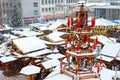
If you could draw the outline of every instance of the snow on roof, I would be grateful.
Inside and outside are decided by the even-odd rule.
[[[28,37],[29,36],[37,36],[42,34],[44,33],[40,33],[32,31],[28,30],[30,31],[24,30],[26,31],[11,31],[15,34],[17,34]]]
[[[115,58],[120,61],[120,57]]]
[[[108,9],[120,9],[120,7],[116,5],[105,5],[101,6],[99,5],[95,5],[97,6],[93,6],[90,8],[95,8]]]
[[[85,5],[89,7],[92,6],[90,7],[95,6],[109,6],[111,4],[107,3],[96,3],[92,2],[94,3],[86,3]]]
[[[115,58],[113,58],[102,55],[101,56],[102,56],[102,60],[110,62]],[[100,56],[99,56],[96,58],[100,59]]]
[[[116,25],[118,24],[111,21],[107,20],[103,18],[98,18],[100,19],[96,19],[95,22],[95,26],[107,26],[112,25]],[[91,21],[87,23],[89,24],[87,25],[91,25]]]
[[[100,76],[101,80],[107,80],[105,79],[109,80],[113,80],[112,77],[114,77],[115,73],[115,71],[109,69],[103,68],[102,69],[100,73],[102,75]]]
[[[51,42],[43,40],[44,43],[47,44],[56,45],[60,45],[65,43],[65,41],[57,42]]]
[[[49,29],[47,30],[54,30],[58,28],[58,27],[64,23],[57,21],[55,22],[47,28]]]
[[[57,66],[53,69],[55,70],[51,72],[45,79],[47,79],[56,75],[60,73],[60,65]],[[62,65],[64,65],[63,63]]]
[[[60,36],[68,33],[55,31],[52,33],[47,35],[47,37],[53,42],[57,42],[65,40],[60,37]]]
[[[9,34],[3,34],[4,37],[9,38],[9,40],[18,38],[19,37]]]
[[[63,74],[58,74],[49,78],[43,80],[57,80],[55,79],[60,80],[72,80],[72,78],[67,76]]]
[[[29,37],[21,38],[13,40],[13,42],[17,47],[18,49],[19,47],[19,51],[20,50],[24,53],[26,53],[34,51],[48,47],[42,42],[43,41],[38,38],[34,36],[31,37]]]
[[[45,50],[42,50],[35,52],[30,53],[25,56],[34,57],[36,57],[40,55],[43,55],[48,54],[54,52],[48,49],[43,49]]]
[[[53,60],[49,60],[47,61],[42,63],[42,65],[46,68],[44,69],[48,69],[55,66],[59,65],[60,63],[58,59],[51,59]]]
[[[1,25],[0,26],[0,31],[8,30],[12,29],[14,29],[5,24]]]
[[[35,27],[39,28],[40,27],[44,27],[45,25],[46,24],[37,23],[33,23],[28,25],[31,27]]]
[[[100,53],[104,55],[111,56],[112,57],[116,57],[120,55],[120,43],[106,43]]]
[[[65,19],[58,19],[55,21],[60,22],[64,23],[62,24],[67,24],[67,20]]]
[[[85,53],[77,54],[77,52],[73,52],[68,50],[66,52],[72,55],[81,56],[86,56],[91,55],[95,55],[95,52],[89,53]]]
[[[17,59],[11,56],[6,56],[8,57],[5,56],[3,57],[1,57],[0,60],[3,64],[4,63],[16,60]]]
[[[48,58],[57,59],[65,57],[65,55],[58,53],[54,54],[50,54],[47,56]]]
[[[105,44],[109,42],[111,42],[113,41],[105,36],[101,35],[97,35],[98,37],[98,41],[101,43]],[[96,35],[89,38],[93,39],[96,39]]]

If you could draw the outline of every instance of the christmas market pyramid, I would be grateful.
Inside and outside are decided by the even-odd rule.
[[[66,40],[65,41],[65,45],[66,53],[65,51],[66,59],[67,62],[63,68],[63,64],[61,59],[60,63],[60,73],[63,74],[64,74],[72,78],[72,80],[83,80],[93,78],[99,78],[98,73],[97,73],[92,70],[94,63],[95,50],[97,42],[97,39],[91,43],[93,43],[95,44],[91,45],[90,35],[91,36],[93,28],[94,28],[95,24],[95,17],[92,18],[91,24],[89,27],[87,23],[88,19],[88,9],[89,11],[88,7],[86,7],[82,2],[81,5],[77,6],[78,7],[77,10],[79,11],[76,11],[75,9],[74,14],[76,14],[71,17],[68,17],[68,28],[70,29],[70,33]]]

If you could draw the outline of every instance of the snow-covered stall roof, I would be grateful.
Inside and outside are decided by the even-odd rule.
[[[47,28],[49,29],[47,30],[54,30],[61,26],[63,23],[61,22],[57,21],[55,22]]]
[[[4,63],[16,60],[18,60],[12,56],[3,56],[5,57],[1,57],[0,60],[3,64]]]
[[[102,55],[101,54],[102,60],[110,62],[115,59],[110,57],[109,57]],[[100,59],[100,56],[99,56],[96,58]]]
[[[102,69],[100,73],[102,75],[100,76],[101,80],[107,80],[105,79],[110,80],[114,80],[111,78],[115,76],[115,71],[109,69],[103,68]],[[118,73],[119,73],[119,72],[118,71]],[[109,75],[108,76],[108,74],[109,74]]]
[[[44,43],[46,44],[57,45],[61,45],[65,43],[65,41],[57,42],[51,42],[43,40]]]
[[[4,37],[8,38],[8,40],[17,39],[19,37],[9,34],[3,34]]]
[[[118,24],[111,21],[107,20],[103,18],[98,18],[100,19],[96,19],[95,22],[95,26],[108,26],[112,25],[116,25]],[[91,25],[91,21],[87,23],[89,24],[87,25]]]
[[[49,60],[47,61],[42,63],[42,65],[46,68],[44,69],[48,69],[55,66],[59,65],[60,63],[58,59],[51,59],[53,60]]]
[[[65,57],[65,55],[58,53],[54,53],[56,54],[50,54],[46,57],[54,59],[59,59]]]
[[[16,47],[23,53],[26,53],[38,50],[48,47],[42,42],[43,41],[38,38],[34,36],[31,37],[29,37],[21,38],[13,40],[13,44],[17,46]]]
[[[14,29],[8,26],[9,25],[3,24],[5,25],[0,25],[0,31],[9,30]]]
[[[105,44],[109,42],[113,42],[114,41],[110,39],[105,36],[101,35],[97,35],[98,37],[98,41],[103,44]],[[96,39],[96,36],[91,36],[93,37],[89,37],[92,39]]]
[[[28,24],[30,25],[28,26],[32,28],[33,27],[41,28],[39,27],[44,27],[45,25],[46,24],[37,23]]]
[[[12,31],[12,33],[21,35],[22,36],[27,36],[25,37],[32,36],[38,36],[44,34],[41,32],[42,33],[32,31],[28,30],[30,31]]]
[[[25,56],[34,57],[36,57],[40,55],[43,55],[48,54],[54,52],[48,49],[43,49],[45,50],[42,50],[35,52],[30,53]]]
[[[63,40],[60,36],[68,33],[55,31],[52,33],[47,35],[47,38],[49,38],[51,42],[60,42],[64,40],[64,38]]]
[[[43,80],[57,80],[55,79],[60,80],[72,80],[72,78],[67,76],[63,74],[58,74],[49,78]]]
[[[101,54],[105,55],[116,58],[118,56],[120,56],[120,43],[106,43],[100,53]]]

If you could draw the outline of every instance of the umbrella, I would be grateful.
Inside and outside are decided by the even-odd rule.
[[[21,73],[27,75],[31,75],[36,74],[40,72],[41,68],[33,65],[30,65],[23,67],[20,72]]]

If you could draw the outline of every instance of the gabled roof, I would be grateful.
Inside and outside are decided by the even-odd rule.
[[[50,41],[53,42],[60,42],[64,40],[64,38],[63,40],[60,36],[68,33],[55,31],[54,32],[48,35],[47,34],[47,39],[48,37]]]
[[[120,56],[120,43],[106,43],[100,53],[100,54],[104,55],[115,58],[119,56]]]
[[[113,41],[105,36],[101,35],[97,35],[98,37],[98,41],[103,44],[105,44],[109,42],[113,42]],[[89,37],[92,39],[96,39],[96,36],[91,36],[93,37]]]
[[[30,37],[21,38],[13,40],[13,44],[24,54],[24,53],[28,53],[34,51],[42,49],[48,47],[42,42],[43,41],[38,38],[34,36]]]

